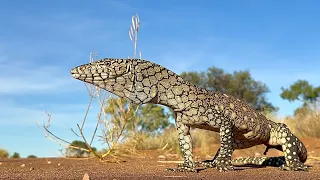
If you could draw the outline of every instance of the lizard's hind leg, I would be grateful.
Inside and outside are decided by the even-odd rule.
[[[286,127],[282,127],[279,132],[280,137],[277,137],[280,139],[286,163],[281,166],[280,169],[285,170],[289,170],[300,171],[298,170],[306,171],[309,169],[304,163],[307,157],[307,152],[304,145],[302,143],[296,136],[292,134],[290,130]]]
[[[280,165],[280,169],[285,170],[289,170],[300,171],[298,170],[306,171],[310,168],[309,167],[303,164],[307,159],[307,150],[303,144],[290,130],[285,124],[281,123],[277,123],[272,125],[272,128],[270,134],[270,139],[268,143],[269,145],[267,146],[272,146],[277,148],[279,150],[283,149],[282,150],[284,154],[285,162],[281,167]],[[277,147],[281,145],[281,148]]]

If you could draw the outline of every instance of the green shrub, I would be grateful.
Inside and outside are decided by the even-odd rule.
[[[5,149],[0,149],[0,158],[8,158],[9,156],[9,152]]]
[[[14,152],[14,154],[10,157],[13,158],[20,158],[20,154],[16,152]]]
[[[35,155],[30,155],[26,158],[37,158],[37,156]]]

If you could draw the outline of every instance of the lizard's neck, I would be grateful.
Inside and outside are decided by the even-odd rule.
[[[192,84],[184,80],[178,75],[168,70],[167,75],[168,73],[168,77],[163,78],[157,82],[157,96],[150,102],[153,103],[160,104],[168,107],[174,110],[175,111],[181,111],[189,107],[192,102],[196,100],[196,96],[197,96],[199,92],[199,88]]]
[[[112,87],[111,92],[121,97],[124,97],[128,99],[137,104],[151,103],[163,105],[173,109],[175,111],[180,111],[184,109],[189,107],[191,103],[195,101],[198,94],[206,90],[199,88],[192,84],[184,80],[178,75],[168,69],[153,63],[145,62],[134,66],[134,71],[125,75],[121,77],[122,81],[119,81],[120,78],[116,79]]]

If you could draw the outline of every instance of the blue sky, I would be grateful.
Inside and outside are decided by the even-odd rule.
[[[127,57],[133,55],[133,47],[128,37],[128,29],[131,22],[131,16],[138,12],[141,20],[139,39],[139,48],[144,58],[165,66],[177,73],[184,71],[203,71],[212,66],[221,68],[228,72],[239,70],[249,70],[254,78],[267,84],[271,91],[267,96],[272,103],[280,108],[279,116],[290,115],[300,103],[289,103],[279,97],[281,86],[287,87],[299,79],[305,79],[315,85],[319,85],[320,50],[319,1],[308,1],[238,0],[168,1],[117,0],[85,1],[65,0],[46,1],[34,0],[24,1],[13,0],[9,1],[0,1],[0,110],[0,148],[6,148],[12,153],[16,151],[25,157],[30,154],[41,156],[57,156],[60,146],[45,138],[35,124],[46,121],[45,111],[52,112],[52,131],[71,142],[76,137],[70,132],[70,128],[76,128],[76,123],[80,123],[85,112],[89,98],[83,84],[70,76],[69,71],[72,67],[88,62],[89,53],[96,50],[100,57]],[[89,116],[86,133],[90,135],[96,120],[96,105]]]

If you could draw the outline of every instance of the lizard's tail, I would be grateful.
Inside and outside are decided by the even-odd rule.
[[[277,157],[253,157],[241,158],[237,158],[232,160],[233,165],[239,165],[237,166],[246,165],[256,165],[273,166],[278,167],[286,163],[285,160],[285,156],[279,156]],[[303,143],[295,136],[292,133],[293,138],[294,138],[293,146],[297,146],[297,154],[299,158],[299,159],[302,163],[306,162],[307,158],[307,150]]]
[[[252,165],[265,166],[270,166],[279,167],[284,164],[285,164],[285,157],[283,156],[279,156],[277,157],[253,157],[241,158],[237,158],[232,160],[232,164],[236,166]]]

